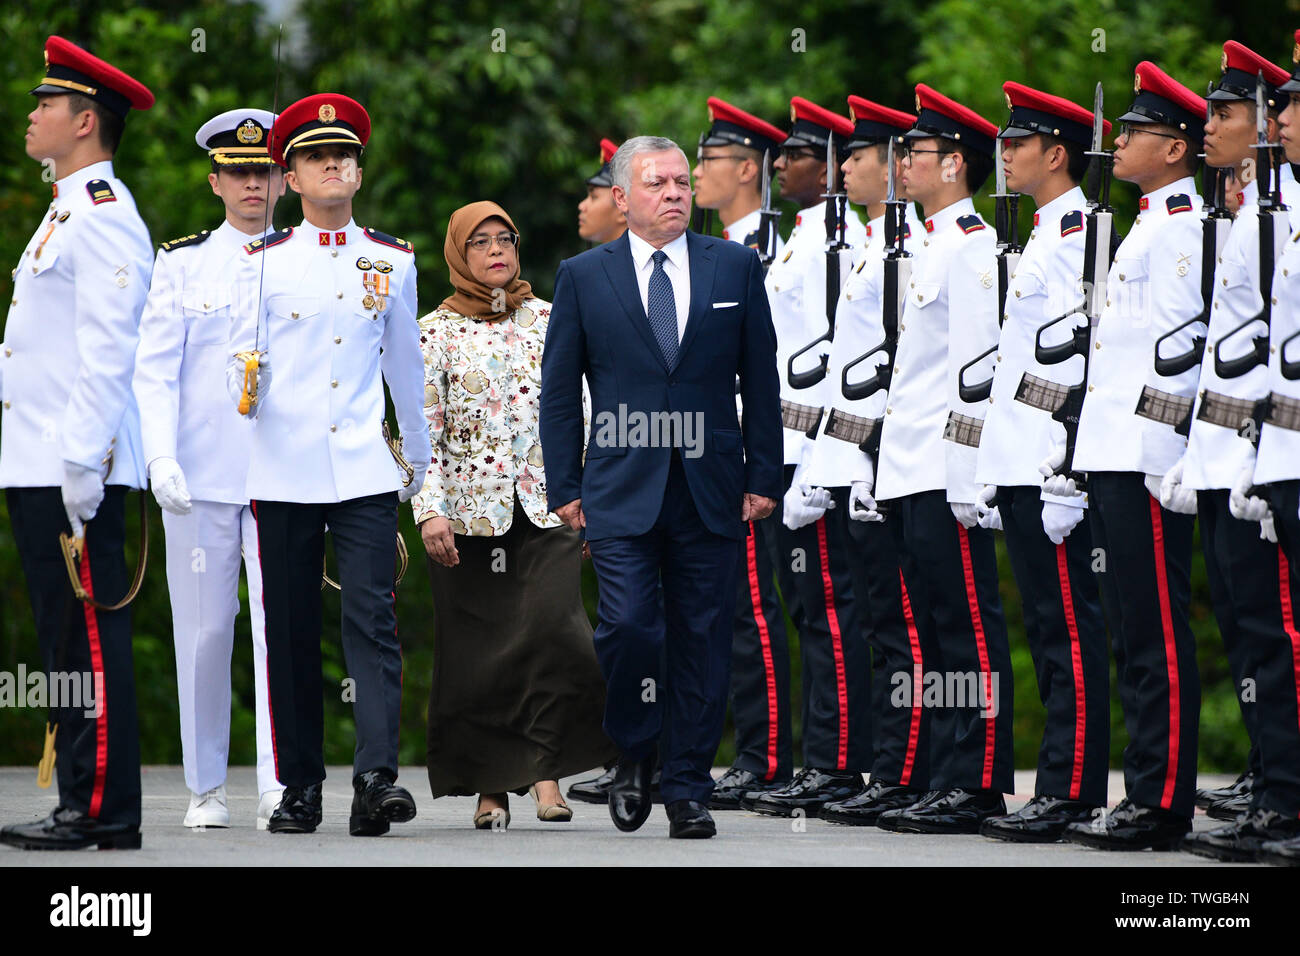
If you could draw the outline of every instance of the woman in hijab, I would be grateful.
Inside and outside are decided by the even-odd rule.
[[[480,794],[473,821],[482,829],[509,823],[508,793],[532,791],[540,820],[564,822],[573,815],[560,794],[557,779],[605,763],[617,754],[601,728],[606,690],[594,654],[591,626],[580,599],[580,537],[548,511],[538,424],[541,358],[550,309],[519,275],[519,234],[508,214],[494,202],[478,201],[451,215],[444,250],[455,293],[419,322],[426,370],[425,402],[434,459],[422,490],[411,502],[426,550],[437,618],[434,668],[428,718],[428,772],[433,796]]]

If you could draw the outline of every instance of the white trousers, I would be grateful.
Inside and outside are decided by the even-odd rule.
[[[235,618],[239,609],[238,585],[241,553],[247,578],[252,627],[258,793],[281,789],[276,777],[269,715],[264,616],[256,523],[248,506],[195,500],[190,514],[179,516],[163,511],[167,573],[173,618],[183,759],[186,783],[190,790],[199,794],[223,784],[227,777],[231,707],[231,664]]]

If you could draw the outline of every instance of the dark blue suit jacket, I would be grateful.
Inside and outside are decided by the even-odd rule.
[[[783,489],[783,454],[775,337],[759,259],[751,248],[687,231],[691,307],[675,365],[669,369],[642,306],[627,235],[560,263],[543,357],[540,428],[549,506],[554,509],[581,497],[589,540],[638,535],[649,531],[661,511],[672,451],[661,439],[674,428],[693,502],[705,525],[716,534],[739,539],[746,533],[741,517],[744,492],[780,499]],[[586,375],[592,402],[591,439],[583,462],[582,376]],[[744,410],[742,434],[735,403],[737,374]]]

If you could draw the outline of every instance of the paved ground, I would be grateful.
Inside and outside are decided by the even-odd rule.
[[[899,835],[877,829],[837,826],[814,819],[794,821],[744,812],[717,812],[719,837],[704,841],[667,840],[667,820],[659,807],[637,834],[618,833],[603,806],[574,803],[574,820],[567,824],[544,824],[536,819],[532,799],[511,797],[512,821],[507,831],[476,831],[471,826],[474,798],[429,799],[422,767],[403,769],[402,780],[415,796],[419,816],[378,839],[351,838],[346,831],[351,792],[349,768],[329,767],[324,796],[324,824],[309,836],[272,835],[253,829],[257,800],[253,768],[233,768],[228,786],[232,828],[193,832],[180,824],[189,801],[181,767],[145,767],[143,778],[144,849],[138,852],[54,854],[21,852],[0,846],[0,866],[58,866],[461,865],[613,865],[1026,866],[1106,867],[1214,865],[1187,853],[1104,853],[1067,845],[1021,847],[974,836]],[[55,804],[55,792],[36,788],[34,768],[0,768],[0,822],[12,823],[43,818]],[[1013,811],[1032,795],[1033,771],[1016,773],[1017,795],[1007,801]],[[1109,787],[1112,805],[1122,797],[1122,776],[1112,771]],[[1202,786],[1224,785],[1231,778],[1202,777]],[[1198,811],[1197,829],[1216,824]]]

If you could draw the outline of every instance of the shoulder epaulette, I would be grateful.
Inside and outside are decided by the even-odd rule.
[[[967,234],[984,229],[986,225],[979,216],[975,214],[960,217],[956,220],[956,224]]]
[[[116,197],[107,181],[99,179],[87,181],[86,188],[93,204],[97,205],[108,202],[116,202]]]
[[[1190,197],[1186,194],[1175,194],[1169,196],[1166,201],[1167,210],[1169,214],[1191,211],[1193,207]]]
[[[413,254],[414,250],[413,244],[406,240],[380,232],[372,228],[367,227],[363,231],[370,238],[375,241]]]
[[[906,239],[911,238],[910,223],[904,221],[903,237]]]
[[[1084,229],[1084,218],[1082,210],[1074,210],[1065,214],[1061,219],[1060,226],[1061,236],[1066,236]]]
[[[179,248],[201,244],[210,237],[210,230],[203,230],[199,233],[193,234],[175,239],[162,243],[160,247],[162,251],[169,252]]]
[[[756,249],[758,248],[759,236],[759,230],[753,230],[744,237],[743,244],[748,247]]]
[[[257,253],[286,241],[293,234],[293,228],[289,227],[273,233],[244,245],[245,251],[250,254]]]

